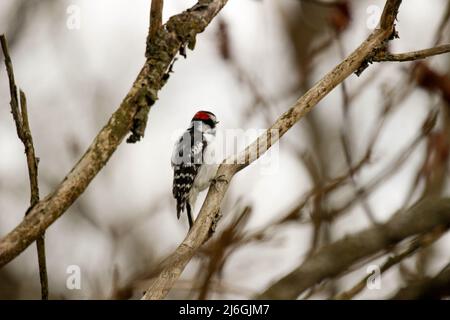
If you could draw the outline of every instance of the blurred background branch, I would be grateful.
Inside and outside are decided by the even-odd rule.
[[[377,48],[390,39],[394,32],[394,23],[401,1],[397,0],[387,0],[381,19],[381,29],[376,29],[357,49],[326,75],[300,98],[296,102],[289,110],[281,115],[265,132],[238,154],[234,154],[223,161],[218,170],[215,182],[209,190],[194,226],[185,239],[168,259],[164,268],[146,292],[143,299],[161,299],[165,297],[201,245],[209,239],[214,231],[215,226],[220,218],[221,204],[230,183],[235,174],[245,168],[259,158],[295,124],[302,118],[321,100],[350,75],[361,68],[362,64],[372,55]]]
[[[257,297],[261,299],[295,299],[308,288],[328,278],[333,277],[348,269],[352,264],[365,257],[369,256],[398,243],[407,238],[414,235],[428,232],[437,227],[448,227],[450,220],[450,200],[428,198],[415,205],[405,212],[397,213],[386,223],[348,236],[322,248],[315,254],[285,276],[273,284]]]
[[[41,235],[56,219],[60,217],[73,202],[77,199],[107,162],[112,154],[136,121],[135,116],[149,111],[150,106],[156,101],[157,91],[164,85],[163,78],[176,54],[185,43],[193,41],[196,34],[202,32],[217,13],[225,4],[226,0],[218,0],[210,3],[205,7],[196,7],[168,20],[165,32],[160,32],[151,42],[146,63],[139,74],[131,89],[116,112],[112,116],[107,124],[99,133],[84,155],[57,188],[54,192],[34,206],[18,226],[0,241],[0,266],[4,265],[10,261]]]
[[[316,1],[298,0],[230,1],[218,18],[213,19],[205,32],[195,37],[188,35],[169,57],[158,55],[162,37],[168,30],[168,20],[194,5],[183,0],[165,1],[160,24],[149,18],[149,2],[130,3],[124,0],[68,1],[5,0],[0,3],[0,27],[8,36],[10,51],[14,58],[16,79],[33,103],[27,114],[33,125],[34,145],[43,158],[39,163],[39,192],[52,195],[64,177],[89,147],[93,138],[123,99],[148,57],[159,67],[161,59],[175,57],[160,72],[153,68],[148,84],[162,75],[163,90],[137,92],[137,108],[126,114],[132,125],[120,132],[141,143],[132,146],[122,145],[90,184],[89,192],[84,192],[46,234],[47,261],[52,299],[138,299],[151,286],[167,265],[167,260],[186,235],[187,219],[176,220],[170,186],[173,177],[170,167],[171,140],[199,108],[213,111],[221,121],[220,130],[239,129],[238,146],[224,148],[224,157],[237,153],[258,136],[249,133],[256,128],[262,132],[322,78],[324,74],[338,64],[379,25],[383,1]],[[345,238],[390,222],[395,212],[407,212],[411,205],[427,198],[441,199],[449,196],[449,55],[443,54],[400,64],[379,63],[365,70],[360,77],[348,77],[313,108],[269,150],[260,159],[234,177],[212,222],[215,235],[195,252],[166,297],[174,299],[245,299],[255,297],[304,262]],[[445,271],[449,260],[449,235],[445,226],[415,235],[356,261],[337,274],[311,285],[297,299],[388,299],[407,288],[416,292],[403,297],[448,298],[444,285],[421,286]],[[365,61],[367,65],[383,54],[412,53],[418,48],[438,48],[449,41],[449,2],[444,0],[403,2],[395,28],[400,39],[383,44]],[[28,205],[29,178],[23,168],[25,158],[7,108],[0,108],[0,237],[6,236],[22,219]],[[0,298],[27,299],[38,297],[40,289],[33,248],[28,248],[0,270]],[[66,284],[71,266],[79,266],[81,289],[70,289]],[[0,105],[9,104],[8,78],[0,71]],[[190,13],[199,17],[208,1],[201,1]],[[146,126],[149,109],[146,99],[159,101],[151,109],[151,126]],[[375,278],[381,283],[379,289],[369,286]],[[154,21],[155,37],[148,35]],[[175,61],[179,54],[190,58]],[[195,46],[195,50],[187,53],[185,48]],[[178,27],[171,23],[170,33]]]

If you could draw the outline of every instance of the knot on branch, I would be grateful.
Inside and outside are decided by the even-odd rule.
[[[211,227],[210,227],[208,236],[205,240],[206,243],[207,239],[211,238],[215,232],[217,228],[218,223],[222,217],[222,215],[220,209],[218,209],[214,214],[212,218],[212,220]]]
[[[400,37],[399,36],[394,26],[393,32],[387,39],[383,41],[381,45],[375,48],[374,49],[364,60],[361,64],[359,68],[355,71],[355,74],[359,77],[365,70],[371,64],[378,61],[382,61],[383,57],[385,57],[389,55],[388,50],[388,45],[389,41]]]

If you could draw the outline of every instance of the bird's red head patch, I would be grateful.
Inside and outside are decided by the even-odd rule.
[[[215,119],[215,115],[210,112],[206,111],[199,111],[194,115],[193,120],[200,120],[202,121],[213,120]]]
[[[211,126],[211,127],[215,127],[215,126],[218,122],[215,115],[211,112],[207,111],[198,111],[194,116],[192,120],[195,121],[201,121]]]

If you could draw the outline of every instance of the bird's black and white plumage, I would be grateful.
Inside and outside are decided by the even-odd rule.
[[[208,188],[216,173],[218,165],[215,160],[215,140],[217,119],[213,113],[206,111],[199,111],[194,116],[189,127],[175,144],[171,161],[174,170],[173,191],[173,195],[177,202],[177,217],[180,218],[180,214],[186,209],[190,229],[193,224],[192,213],[198,193]]]

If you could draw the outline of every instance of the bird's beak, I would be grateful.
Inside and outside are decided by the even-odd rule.
[[[220,121],[215,121],[216,126],[219,122]]]

